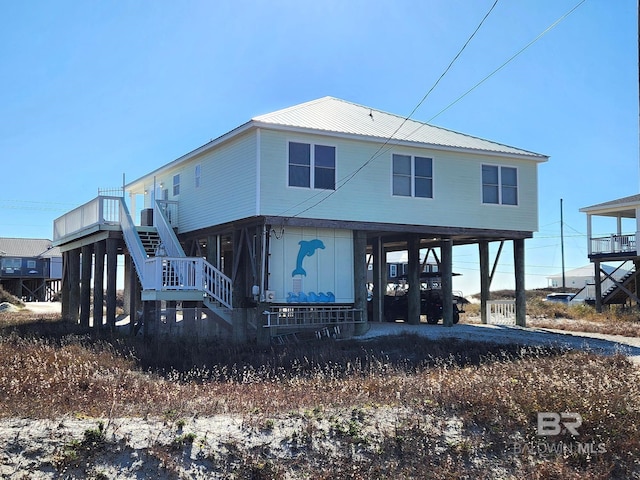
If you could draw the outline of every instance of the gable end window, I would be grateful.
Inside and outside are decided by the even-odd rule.
[[[408,196],[424,198],[433,198],[433,162],[432,158],[396,154],[392,154],[392,194],[396,196]]]
[[[178,174],[173,176],[173,196],[176,196],[180,194],[180,174]]]
[[[482,200],[484,204],[518,205],[518,193],[517,170],[515,167],[511,167],[490,165],[482,165]]]
[[[289,170],[289,178],[288,185],[291,186],[309,188],[313,185],[313,189],[322,189],[335,190],[335,166],[336,150],[334,146],[317,145],[295,142],[289,142],[288,160]]]
[[[195,187],[198,188],[200,187],[201,183],[201,165],[199,164],[195,166]]]

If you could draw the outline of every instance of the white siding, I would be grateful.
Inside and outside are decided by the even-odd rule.
[[[214,150],[195,157],[180,165],[177,169],[165,172],[162,177],[156,177],[156,185],[163,184],[163,188],[169,190],[167,199],[179,201],[179,232],[182,233],[256,215],[256,135],[255,131],[240,136]],[[180,174],[180,195],[174,196],[172,190],[173,175]],[[196,165],[200,165],[200,187],[195,187]],[[153,190],[153,179],[149,179],[150,185],[145,189],[149,192]],[[146,197],[144,205],[148,205]]]
[[[276,233],[272,232],[270,240],[269,273],[269,289],[276,292],[276,302],[286,302],[290,292],[297,294],[300,290],[306,294],[313,292],[317,294],[332,292],[335,296],[335,303],[352,303],[354,299],[353,260],[353,247],[352,232],[348,230],[286,227],[283,232],[275,228]],[[298,242],[319,240],[324,244],[324,249],[319,248],[310,256],[306,256],[301,259],[301,265],[307,275],[295,274],[301,246]]]
[[[418,148],[386,146],[378,153],[380,145],[324,136],[278,132],[261,129],[261,213],[266,215],[373,222],[526,231],[537,231],[537,162],[524,159],[440,151]],[[364,163],[369,164],[343,187],[334,192],[310,189],[287,187],[288,141],[336,146],[336,180],[338,185]],[[433,199],[392,196],[391,191],[391,157],[393,153],[423,156],[433,158]],[[483,164],[490,164],[516,167],[518,171],[518,190],[519,206],[487,205],[482,203],[482,185],[481,168]]]

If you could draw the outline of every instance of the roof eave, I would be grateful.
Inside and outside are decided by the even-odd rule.
[[[398,139],[393,139],[387,143],[392,145],[411,146],[418,146],[434,150],[464,153],[479,154],[489,156],[496,156],[506,158],[516,158],[520,159],[524,158],[541,163],[548,161],[549,156],[533,153],[519,153],[499,152],[490,150],[448,146],[436,144],[415,141]],[[261,128],[287,132],[328,135],[335,137],[376,143],[385,142],[387,138],[350,133],[285,125],[268,123],[268,122],[255,121],[251,122],[257,127]]]
[[[222,144],[227,142],[255,127],[255,122],[252,120],[228,132],[195,149],[163,166],[125,185],[124,189],[129,191],[140,187],[144,188],[144,181],[155,176],[158,176],[168,171],[174,170],[177,166],[211,150]]]

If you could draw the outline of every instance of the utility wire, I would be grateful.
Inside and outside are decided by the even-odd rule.
[[[298,216],[313,208],[326,200],[347,184],[352,179],[363,169],[379,156],[380,153],[396,134],[416,112],[452,67],[482,26],[497,4],[499,0],[495,0],[493,4],[472,33],[451,61],[443,72],[432,86],[408,115],[370,158],[358,168],[350,174],[337,182],[335,189],[331,191],[317,202],[295,214],[294,217]],[[291,208],[295,208],[312,199],[317,195],[315,195]],[[321,196],[321,193],[316,194]]]
[[[362,170],[374,160],[383,154],[388,152],[391,149],[385,147],[392,141],[394,136],[422,104],[431,92],[440,81],[471,40],[498,2],[496,1],[479,25],[447,68],[432,87],[418,104],[399,126],[368,160],[353,172],[343,179],[339,181],[335,189],[317,202],[294,215],[294,217],[299,215],[315,207],[329,198],[358,174]],[[582,0],[554,22],[536,37],[513,55],[506,61],[447,106],[425,122],[420,125],[401,140],[407,140],[426,124],[432,121],[453,106],[505,67],[564,20],[583,4],[587,0]],[[324,192],[312,196],[291,208],[295,208],[320,195]]]
[[[426,123],[430,122],[446,111],[461,100],[478,87],[502,69],[517,57],[539,40],[571,14],[584,3],[586,2],[586,0],[582,0],[570,10],[554,22],[530,42],[501,65],[468,90],[453,102],[429,119]],[[408,135],[411,136],[415,131]]]
[[[434,115],[425,122],[421,124],[411,132],[405,136],[402,140],[406,140],[413,136],[419,130],[456,104],[486,81],[497,73],[510,63],[521,54],[544,36],[570,15],[587,0],[581,0],[580,2],[555,21],[542,32],[497,68],[490,73],[472,87],[443,109]],[[388,149],[381,153],[385,153],[390,150]]]

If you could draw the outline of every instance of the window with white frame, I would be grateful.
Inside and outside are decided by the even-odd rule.
[[[408,196],[424,198],[433,198],[433,162],[432,158],[397,154],[393,154],[392,157],[392,194],[398,196]]]
[[[200,187],[201,183],[201,165],[199,164],[195,166],[195,187],[198,188]]]
[[[288,160],[289,170],[289,175],[288,186],[311,188],[322,189],[335,190],[335,172],[336,168],[335,164],[336,156],[335,147],[323,145],[294,142],[289,142]]]
[[[178,174],[173,176],[173,196],[176,196],[180,194],[180,174]]]
[[[518,205],[518,193],[517,170],[515,167],[511,167],[491,165],[482,165],[482,199],[483,203],[489,204]]]

